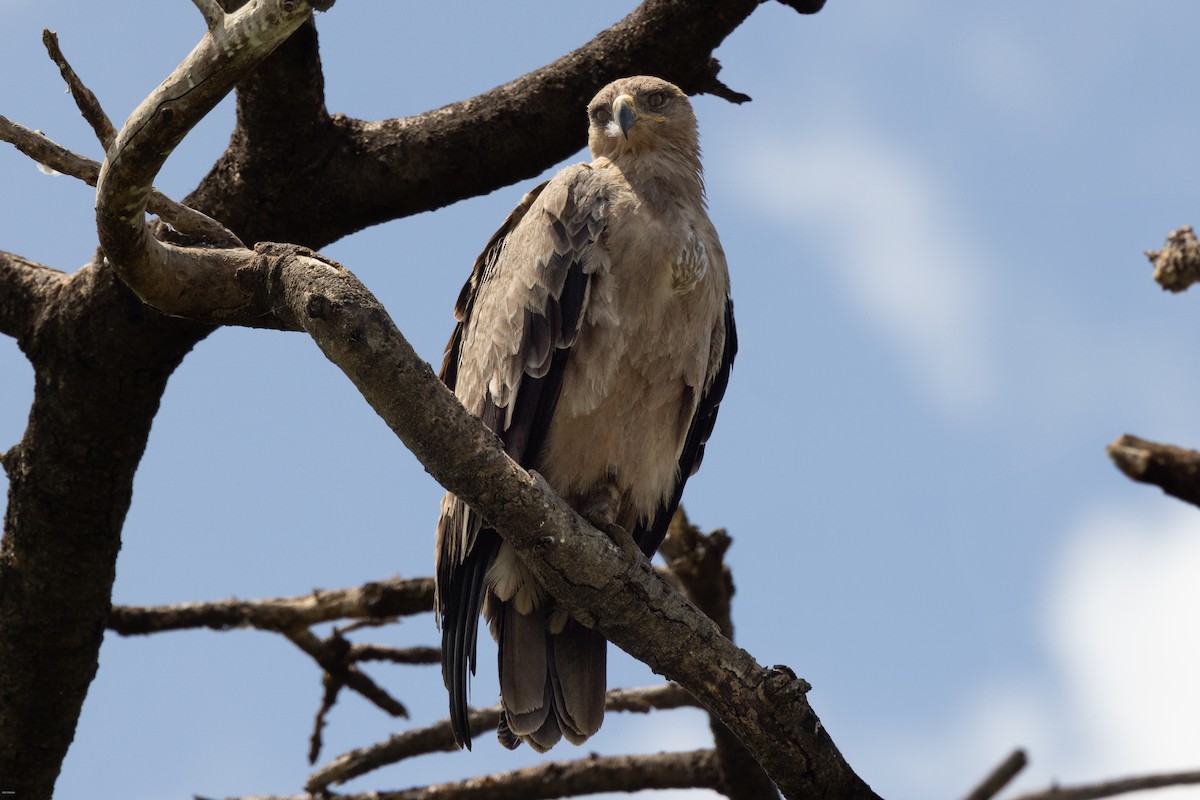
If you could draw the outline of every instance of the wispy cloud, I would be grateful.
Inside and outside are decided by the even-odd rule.
[[[821,247],[828,256],[824,266],[833,273],[869,325],[894,345],[934,402],[948,411],[968,414],[981,408],[996,380],[986,335],[990,307],[983,259],[962,228],[963,222],[939,190],[935,176],[916,157],[875,138],[870,132],[842,125],[833,133],[753,142],[743,148],[745,162],[737,166],[747,199],[790,231]]]

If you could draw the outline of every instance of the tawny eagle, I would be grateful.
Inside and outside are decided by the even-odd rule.
[[[620,79],[601,89],[587,107],[592,162],[569,166],[527,194],[486,245],[456,303],[456,324],[440,375],[466,407],[499,435],[509,456],[526,468],[537,470],[563,498],[588,519],[628,530],[647,557],[654,554],[680,501],[685,482],[699,466],[735,358],[736,338],[725,254],[707,213],[695,114],[686,94],[668,81],[644,76]],[[499,648],[499,678],[503,708],[498,737],[510,748],[524,741],[543,752],[563,737],[579,745],[601,727],[605,702],[606,640],[562,612],[509,546],[457,497],[447,493],[437,528],[437,607],[443,634],[442,663],[456,742],[470,748],[466,670],[475,671],[477,622],[482,608]]]

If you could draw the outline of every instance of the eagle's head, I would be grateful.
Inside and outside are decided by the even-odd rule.
[[[667,152],[697,159],[699,150],[696,118],[687,95],[674,84],[659,78],[648,76],[635,76],[616,80],[601,89],[588,105],[589,129],[589,145],[594,158],[605,157],[618,161],[626,154],[647,154],[653,152]]]

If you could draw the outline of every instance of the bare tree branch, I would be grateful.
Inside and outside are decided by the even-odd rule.
[[[191,128],[227,94],[238,79],[253,68],[311,15],[309,4],[292,0],[270,0],[260,4],[250,4],[227,16],[223,27],[211,30],[182,64],[137,108],[122,127],[101,170],[97,188],[97,227],[102,247],[125,281],[142,299],[163,312],[204,319],[212,318],[212,311],[244,305],[245,290],[230,284],[231,271],[246,262],[243,250],[231,259],[223,257],[220,250],[204,259],[187,250],[156,241],[143,221],[149,189],[162,164]],[[158,295],[166,285],[176,294],[176,304],[192,292],[200,294],[180,308]],[[186,313],[200,304],[209,314]]]
[[[404,790],[337,795],[338,800],[541,800],[606,792],[630,792],[648,789],[716,788],[718,778],[714,754],[710,749],[686,752],[667,753],[645,756],[590,757],[573,761],[547,762],[534,767],[454,782]],[[286,797],[272,796],[233,798],[228,800],[311,800],[312,794]]]
[[[204,627],[215,630],[245,627],[277,631],[344,619],[383,618],[412,615],[433,610],[433,582],[431,578],[409,579],[392,578],[388,580],[368,583],[356,588],[337,590],[316,590],[310,594],[296,597],[259,600],[232,600],[151,607],[113,606],[107,624],[107,628],[125,636]]]
[[[1015,778],[1018,773],[1027,765],[1028,760],[1024,750],[1018,749],[1011,753],[977,786],[967,796],[963,800],[990,800],[994,797]]]
[[[1133,480],[1158,486],[1167,494],[1194,505],[1200,506],[1200,452],[1170,445],[1158,444],[1125,433],[1106,448],[1108,454],[1114,463],[1125,475]]]
[[[308,762],[311,766],[319,759],[323,744],[323,731],[326,724],[325,719],[336,703],[340,690],[345,685],[327,672],[322,677],[323,694],[321,703],[316,714],[310,740],[308,755]]]
[[[396,664],[417,665],[435,665],[440,664],[441,651],[439,647],[420,647],[394,648],[370,644],[352,644],[348,656],[353,662],[368,661],[383,661]]]
[[[1023,794],[1011,800],[1092,800],[1134,792],[1176,786],[1200,784],[1200,771],[1191,771],[1140,776],[1114,780],[1074,787],[1055,787],[1045,790]]]
[[[74,177],[92,186],[96,186],[101,164],[64,148],[37,131],[31,130],[0,115],[0,140],[8,142],[36,162],[57,172]],[[226,246],[243,246],[240,240],[220,223],[199,211],[178,203],[152,187],[147,202],[147,208],[173,227],[211,244]]]
[[[1184,226],[1173,231],[1168,235],[1164,248],[1158,251],[1148,250],[1145,254],[1154,266],[1154,279],[1163,289],[1174,292],[1181,292],[1200,279],[1200,245],[1191,226]]]
[[[305,791],[319,795],[335,784],[341,784],[375,770],[411,757],[437,752],[457,751],[449,720],[445,719],[433,725],[397,734],[382,742],[345,753],[312,773],[305,784]],[[684,690],[675,683],[646,688],[610,690],[607,694],[606,711],[645,713],[655,709],[662,710],[696,706],[696,701]],[[496,705],[481,709],[470,709],[469,716],[470,733],[473,738],[496,729],[501,707]]]
[[[43,43],[51,58],[58,67],[78,108],[95,133],[105,152],[109,150],[116,136],[116,131],[111,121],[102,108],[94,93],[84,85],[63,54],[56,34],[48,30],[43,30]]]

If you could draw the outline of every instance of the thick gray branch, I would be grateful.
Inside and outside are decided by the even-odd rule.
[[[211,30],[173,74],[137,108],[123,126],[101,170],[97,188],[97,227],[102,248],[126,281],[143,300],[165,312],[184,315],[181,309],[169,308],[157,294],[162,288],[184,295],[198,290],[207,310],[240,305],[241,291],[223,294],[228,287],[226,280],[213,280],[212,270],[204,265],[211,260],[216,270],[223,273],[237,263],[214,255],[211,259],[188,257],[180,249],[159,242],[151,236],[144,220],[150,187],[162,164],[191,128],[229,92],[233,85],[311,16],[309,4],[292,0],[266,0],[252,3],[227,16],[223,27]]]

